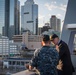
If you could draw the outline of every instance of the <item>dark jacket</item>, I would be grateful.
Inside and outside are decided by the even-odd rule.
[[[63,71],[62,70],[63,74],[64,75],[72,75],[73,71],[74,73],[74,68],[72,64],[70,53],[68,46],[65,42],[61,40],[58,45],[60,45],[59,49],[60,49],[59,55],[59,59],[61,59],[63,63],[63,69],[62,67]]]
[[[40,75],[58,75],[57,72],[56,66],[57,66],[59,59],[59,54],[55,48],[51,48],[50,46],[44,46],[40,49],[35,51],[34,56],[31,61],[30,64],[32,66],[37,68],[37,69],[40,73]]]

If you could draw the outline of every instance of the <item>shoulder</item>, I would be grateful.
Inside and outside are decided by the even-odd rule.
[[[62,39],[59,44],[60,46],[60,43],[62,47],[67,46],[68,46],[67,43],[65,43]]]
[[[58,50],[57,52],[56,48],[50,47],[49,50],[49,52],[56,54],[58,54]]]
[[[34,56],[37,56],[41,49],[36,49],[34,53]]]
[[[69,51],[69,46],[68,48],[67,42],[66,44],[63,40],[62,42],[62,49],[64,49],[64,51]]]
[[[64,46],[68,46],[67,43],[66,44],[63,40],[62,43]]]
[[[59,54],[57,50],[55,49],[57,48],[49,48],[49,52],[48,55],[49,53],[51,57],[54,58],[58,59],[59,58]]]
[[[53,51],[57,48],[52,47],[50,47],[49,50]]]

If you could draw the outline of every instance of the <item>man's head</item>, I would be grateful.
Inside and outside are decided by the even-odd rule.
[[[53,34],[50,39],[51,39],[52,42],[56,45],[57,45],[59,41],[59,37],[55,34]]]
[[[43,47],[45,45],[50,45],[50,39],[49,35],[43,35],[42,42]]]

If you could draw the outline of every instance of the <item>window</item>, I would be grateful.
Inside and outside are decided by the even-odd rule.
[[[15,61],[13,61],[13,65],[15,65]]]
[[[21,62],[17,61],[17,65],[20,65],[20,63]]]
[[[29,14],[29,12],[25,12],[24,14]]]
[[[33,21],[27,21],[27,23],[33,23]]]
[[[9,61],[9,65],[11,65],[11,61]]]
[[[24,62],[20,62],[22,63],[20,64],[24,66]]]

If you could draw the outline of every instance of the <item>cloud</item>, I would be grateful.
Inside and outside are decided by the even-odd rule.
[[[52,4],[46,3],[45,6],[48,10],[56,9],[58,7]]]
[[[60,14],[53,14],[56,15],[57,18],[62,18],[62,14],[58,13]],[[52,14],[48,14],[48,18],[49,16],[51,19]]]
[[[59,18],[61,18],[63,16],[60,14],[55,15]]]
[[[50,2],[53,4],[54,4],[58,3],[55,1]]]
[[[62,4],[58,5],[56,5],[56,2],[52,2],[51,4],[47,3],[44,5],[48,10],[59,9],[65,11],[66,11],[66,9],[67,5]]]
[[[46,16],[39,14],[39,15],[39,20],[44,20],[42,19]]]
[[[61,4],[60,7],[60,9],[65,11],[67,6],[68,5]]]
[[[51,17],[51,14],[48,14],[49,17]]]

